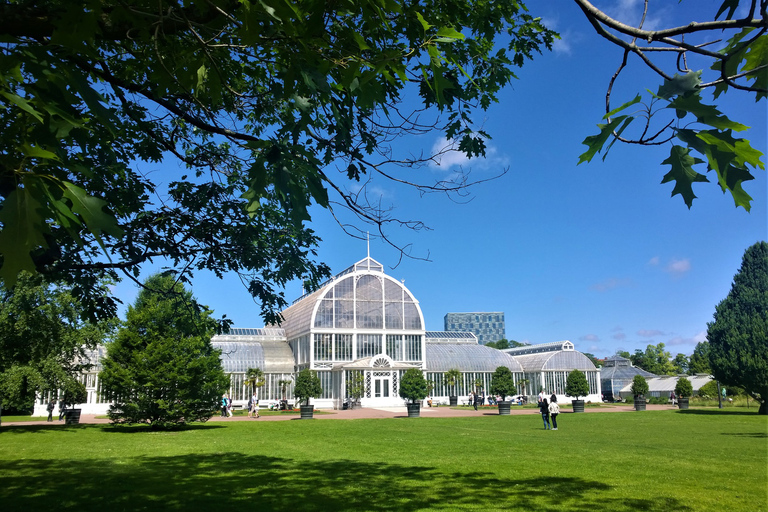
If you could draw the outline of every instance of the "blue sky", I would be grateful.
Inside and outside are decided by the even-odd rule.
[[[508,338],[533,343],[571,339],[578,349],[602,357],[624,350],[644,349],[648,344],[664,343],[670,352],[690,354],[698,341],[702,341],[716,304],[727,295],[745,248],[768,237],[768,183],[765,170],[756,172],[756,179],[744,186],[754,199],[751,213],[735,208],[732,199],[711,182],[693,188],[698,197],[690,211],[679,196],[671,198],[672,184],[659,184],[668,167],[660,164],[669,154],[669,145],[654,148],[616,145],[606,159],[576,166],[584,137],[594,134],[604,112],[606,86],[621,60],[621,51],[600,39],[572,1],[530,2],[531,13],[541,17],[564,37],[551,52],[541,55],[517,72],[519,79],[501,94],[501,102],[474,119],[492,136],[488,158],[476,162],[448,156],[437,166],[420,170],[424,179],[441,179],[461,168],[471,169],[473,179],[484,179],[508,167],[506,175],[472,188],[470,200],[458,203],[443,196],[421,196],[415,191],[377,180],[372,187],[385,205],[392,205],[397,218],[422,220],[431,230],[391,230],[392,239],[422,259],[400,259],[398,252],[377,238],[371,239],[370,254],[384,265],[388,274],[402,280],[420,302],[428,330],[441,330],[446,312],[504,311]],[[218,315],[226,314],[239,327],[262,327],[258,308],[234,274],[221,279],[200,273],[192,291]],[[366,242],[346,236],[326,211],[315,210],[312,226],[323,240],[318,255],[337,273],[366,255]],[[732,92],[716,102],[727,115],[751,127],[746,136],[754,147],[766,154],[766,103]],[[614,90],[614,106],[647,89],[656,90],[661,82],[633,59]],[[442,142],[438,133],[402,140],[398,149],[404,152],[428,151]],[[719,2],[696,0],[681,3],[690,16],[703,18],[716,12]],[[646,27],[675,19],[678,2],[654,2],[661,8],[647,20]],[[616,16],[638,16],[642,1],[605,2]],[[116,294],[128,304],[136,297],[135,285],[126,281],[116,287]],[[297,282],[285,291],[289,301],[302,294]]]

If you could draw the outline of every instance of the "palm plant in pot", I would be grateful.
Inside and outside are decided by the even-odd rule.
[[[422,372],[416,368],[411,368],[404,373],[400,383],[399,396],[410,401],[407,405],[408,413],[408,418],[420,417],[420,401],[427,397],[428,392],[427,383]]]
[[[689,379],[685,377],[680,377],[677,381],[674,391],[678,398],[678,405],[679,409],[683,410],[687,410],[689,407],[689,398],[693,392],[693,388],[691,383]]]
[[[645,394],[648,392],[649,388],[647,381],[642,375],[635,375],[631,386],[631,390],[634,396],[634,405],[636,411],[642,411],[646,410],[646,403]]]
[[[462,376],[462,372],[458,369],[454,368],[447,371],[444,375],[446,384],[447,384],[453,393],[449,396],[450,406],[456,406],[458,403],[458,396],[456,390],[456,386]]]
[[[492,376],[490,391],[495,395],[499,395],[502,399],[497,403],[500,416],[501,415],[510,415],[510,402],[506,401],[506,397],[514,393],[515,389],[515,385],[513,375],[509,368],[505,366],[498,366]]]
[[[300,403],[301,419],[309,419],[313,418],[314,405],[309,405],[309,400],[322,395],[322,389],[320,380],[315,371],[304,369],[297,375],[294,390],[294,395],[298,403]]]
[[[575,369],[567,375],[565,392],[566,396],[573,397],[576,399],[572,400],[573,413],[584,412],[584,401],[579,399],[579,397],[586,397],[589,393],[590,389],[585,374],[577,369]]]
[[[350,409],[354,409],[355,406],[360,404],[360,400],[365,392],[365,383],[363,373],[359,371],[353,371],[350,378],[347,381],[347,395],[350,399],[348,405]]]

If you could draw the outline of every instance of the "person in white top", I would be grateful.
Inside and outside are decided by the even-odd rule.
[[[557,402],[557,398],[555,394],[552,394],[550,398],[550,402],[548,407],[549,411],[550,418],[552,425],[552,430],[558,430],[557,423],[557,417],[559,413],[559,406]]]

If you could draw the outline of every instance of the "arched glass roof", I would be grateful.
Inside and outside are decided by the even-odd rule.
[[[573,350],[564,350],[520,355],[511,354],[522,366],[526,372],[538,372],[544,370],[569,370],[578,369],[584,371],[595,371],[596,367],[589,358],[580,352]]]
[[[425,338],[427,343],[447,342],[460,343],[468,343],[477,344],[477,337],[473,332],[451,331],[426,331]]]
[[[427,372],[445,372],[451,369],[456,368],[463,372],[493,372],[500,366],[506,366],[513,372],[523,372],[523,367],[512,357],[494,348],[474,344],[440,343],[427,343],[425,360]]]
[[[338,275],[315,292],[305,296],[281,313],[284,319],[282,324],[287,338],[291,340],[309,333],[312,328],[325,329],[364,330],[368,329],[383,330],[419,331],[423,329],[423,316],[417,301],[402,283],[383,273],[383,266],[371,258],[365,258]]]
[[[515,356],[520,355],[551,352],[558,351],[570,351],[574,350],[574,346],[570,341],[566,340],[564,341],[552,342],[543,344],[529,345],[507,349],[503,349],[504,352]]]
[[[252,337],[252,338],[225,336],[215,336],[212,340],[213,347],[221,350],[221,360],[225,373],[244,373],[250,368],[259,368],[265,373],[292,373],[294,369],[294,361],[293,354],[288,344],[285,340]]]

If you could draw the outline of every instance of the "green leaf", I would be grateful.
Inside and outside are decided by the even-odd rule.
[[[98,239],[102,233],[106,233],[116,237],[121,237],[124,231],[120,228],[114,215],[105,212],[103,208],[108,204],[101,199],[87,195],[86,191],[69,182],[62,182],[65,188],[63,196],[72,202],[72,212],[78,215],[83,219],[83,223],[92,234]]]
[[[608,119],[612,117],[617,113],[631,106],[641,102],[641,95],[637,94],[635,98],[625,103],[619,107],[607,113],[602,119]]]
[[[581,154],[577,165],[585,162],[590,162],[595,155],[601,151],[608,138],[612,136],[615,129],[626,119],[631,116],[617,116],[609,123],[596,125],[601,129],[599,134],[586,137],[582,143],[590,148],[585,152]]]
[[[443,27],[438,30],[436,39],[434,40],[437,42],[453,42],[457,40],[463,40],[465,36],[461,33],[452,28],[448,27]]]
[[[7,286],[12,286],[16,281],[18,273],[23,270],[34,272],[36,268],[29,252],[41,247],[48,247],[43,234],[49,232],[45,222],[44,208],[36,195],[35,187],[20,187],[10,192],[3,202],[0,212],[0,222],[3,226],[0,232],[0,253],[3,257],[2,267],[0,267],[0,277]]]
[[[20,96],[4,91],[0,91],[0,95],[1,95],[14,104],[37,119],[38,121],[43,122],[43,117],[41,113],[34,109],[25,99]]]
[[[718,19],[722,13],[728,10],[728,14],[726,15],[726,19],[730,20],[738,7],[739,3],[739,0],[724,0],[715,16],[715,19]]]
[[[709,182],[707,178],[693,169],[693,165],[703,163],[703,160],[689,156],[690,149],[677,145],[673,145],[671,149],[670,156],[661,163],[671,165],[671,169],[663,178],[661,182],[663,184],[671,181],[675,181],[675,185],[671,194],[673,197],[679,193],[682,197],[690,210],[693,200],[697,196],[693,193],[692,184],[696,182]]]
[[[743,131],[749,128],[741,123],[732,121],[715,107],[711,105],[702,104],[700,95],[697,93],[679,96],[669,103],[668,108],[685,111],[694,115],[700,123],[708,125],[718,129],[725,130],[732,129],[738,131]]]
[[[416,15],[418,20],[421,24],[425,33],[434,25],[429,24],[423,17],[421,13],[417,12],[416,11]]]
[[[664,84],[658,88],[657,96],[664,99],[669,99],[675,96],[679,96],[692,91],[696,91],[701,83],[701,78],[702,70],[697,71],[690,71],[684,75],[675,74],[671,80],[665,80]]]

